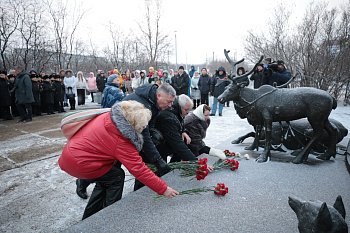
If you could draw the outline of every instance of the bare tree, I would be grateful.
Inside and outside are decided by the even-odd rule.
[[[293,83],[294,86],[310,86],[329,91],[335,98],[339,98],[342,94],[342,89],[346,84],[349,74],[349,50],[350,38],[349,34],[350,2],[344,7],[340,14],[336,8],[329,9],[327,3],[323,2],[319,3],[311,3],[306,10],[300,23],[291,31],[288,25],[288,19],[290,16],[290,11],[286,11],[287,7],[278,6],[270,22],[272,22],[267,33],[258,34],[254,32],[249,32],[245,46],[246,53],[252,61],[262,54],[277,59],[282,59],[289,65],[288,68],[292,69],[297,66],[302,70],[302,74],[298,81]]]
[[[138,23],[139,29],[141,34],[138,38],[138,43],[144,48],[147,53],[148,58],[149,62],[152,66],[157,66],[158,58],[160,58],[162,54],[166,54],[170,46],[169,35],[162,32],[161,27],[161,0],[145,0],[145,12],[144,21]]]
[[[80,11],[81,9],[81,7],[77,7],[77,3],[78,2],[74,1],[74,5],[72,14],[70,22],[72,22],[72,24],[68,34],[68,51],[67,51],[69,55],[67,61],[66,66],[67,70],[70,66],[73,53],[73,47],[75,43],[76,37],[75,39],[75,34],[78,27],[82,19],[86,12],[87,11]]]
[[[64,42],[66,41],[65,29],[65,25],[67,16],[67,5],[65,4],[61,1],[57,5],[57,6],[53,4],[52,0],[51,2],[47,2],[48,8],[49,13],[51,17],[53,25],[54,36],[55,40],[55,54],[57,65],[59,67],[55,67],[59,70],[63,68],[63,53],[66,51]]]
[[[53,1],[47,2],[48,10],[52,20],[55,39],[55,49],[58,68],[59,70],[65,67],[68,68],[71,66],[72,54],[74,50],[73,46],[75,45],[75,34],[78,27],[86,11],[77,11],[77,1],[74,2],[73,13],[72,9],[68,9],[68,1],[64,2],[61,0],[55,3],[55,5]],[[70,5],[72,2],[70,0]],[[68,54],[68,57],[65,56]]]
[[[6,53],[8,49],[9,43],[12,37],[17,29],[19,21],[19,15],[17,7],[17,2],[15,1],[5,0],[7,1],[2,1],[0,8],[0,53],[2,62],[1,63],[3,69],[7,70],[6,57]]]

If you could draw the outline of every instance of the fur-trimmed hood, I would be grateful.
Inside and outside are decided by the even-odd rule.
[[[141,151],[143,144],[143,139],[141,134],[137,132],[134,128],[126,119],[123,112],[118,104],[114,104],[111,109],[111,118],[113,122],[124,137],[128,138],[131,141],[138,151]]]

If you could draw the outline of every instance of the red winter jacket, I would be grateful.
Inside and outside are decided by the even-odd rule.
[[[102,114],[94,119],[77,132],[67,143],[64,148],[58,162],[62,170],[75,177],[83,179],[94,179],[100,177],[108,172],[112,167],[116,160],[120,161],[129,171],[133,175],[144,184],[159,194],[163,194],[166,190],[167,186],[166,182],[161,179],[152,172],[144,163],[137,150],[130,140],[124,137],[111,120],[110,112]]]

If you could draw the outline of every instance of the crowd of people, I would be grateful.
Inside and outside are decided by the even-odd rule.
[[[193,102],[193,110],[201,104],[209,105],[209,97],[213,95],[213,102],[211,108],[211,116],[215,116],[218,109],[218,115],[222,117],[224,105],[218,102],[217,97],[224,91],[226,86],[230,84],[227,72],[224,67],[218,67],[214,74],[209,73],[207,69],[203,67],[199,72],[193,65],[189,71],[185,71],[184,67],[180,66],[177,70],[170,69],[169,71],[161,69],[157,70],[150,66],[148,72],[145,70],[138,70],[121,72],[117,69],[109,70],[106,75],[103,70],[98,70],[95,77],[95,72],[90,72],[86,77],[82,71],[74,73],[71,69],[61,70],[58,74],[54,73],[49,74],[41,73],[31,70],[27,73],[21,67],[17,67],[9,72],[4,71],[0,71],[0,119],[11,120],[15,117],[19,116],[19,122],[30,122],[33,116],[39,116],[45,113],[49,115],[58,112],[65,112],[65,107],[70,107],[70,110],[75,110],[76,104],[81,105],[85,105],[86,95],[91,95],[92,103],[98,97],[98,101],[104,108],[112,106],[116,101],[120,101],[127,95],[131,94],[139,87],[148,84],[156,84],[169,83],[175,90],[177,95],[185,94],[191,98]],[[291,78],[291,74],[286,68],[283,61],[273,62],[270,61],[265,64],[260,64],[256,69],[250,79],[254,81],[254,88],[258,88],[263,84],[280,86]],[[244,67],[239,67],[234,75],[243,75],[245,71]]]

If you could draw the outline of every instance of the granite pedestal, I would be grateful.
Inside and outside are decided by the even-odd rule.
[[[266,163],[257,163],[253,160],[258,157],[259,152],[250,152],[250,160],[240,160],[240,167],[237,171],[223,170],[211,173],[205,180],[201,181],[194,179],[180,177],[178,172],[171,172],[163,177],[170,186],[180,191],[197,187],[212,186],[219,182],[225,183],[229,188],[229,193],[223,197],[216,196],[212,193],[204,193],[200,195],[188,195],[178,196],[172,199],[154,199],[155,193],[146,187],[136,192],[130,193],[120,201],[104,209],[98,213],[68,229],[64,232],[186,232],[250,232],[268,233],[275,232],[298,232],[296,215],[288,205],[288,195],[297,196],[305,200],[320,200],[332,205],[338,194],[342,195],[345,207],[348,214],[346,220],[349,226],[350,200],[350,178],[344,162],[345,156],[337,155],[336,159],[328,161],[320,161],[311,154],[307,163],[298,165],[291,163],[293,157],[281,152],[272,152],[272,160]],[[234,145],[230,144],[230,139],[218,146],[218,148],[245,153],[244,148],[248,144]],[[211,157],[208,163],[214,163],[215,159]]]

